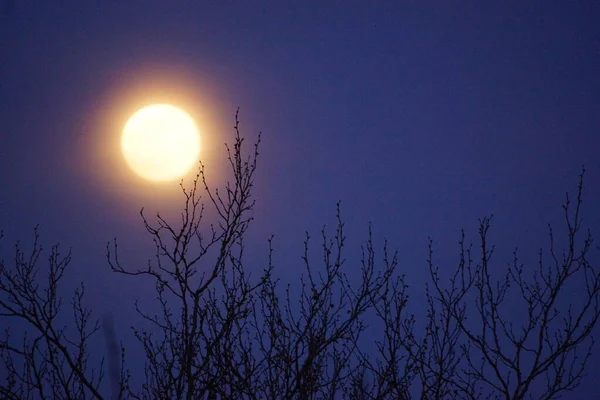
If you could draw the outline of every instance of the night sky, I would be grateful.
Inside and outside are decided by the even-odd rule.
[[[453,1],[258,2],[130,0],[61,1],[12,1],[0,10],[0,228],[6,234],[0,245],[2,259],[10,259],[16,240],[30,245],[34,227],[39,223],[42,243],[73,247],[74,259],[65,282],[65,297],[78,282],[85,282],[87,301],[98,317],[113,312],[119,337],[135,349],[129,328],[136,317],[132,300],[139,299],[150,307],[154,284],[111,274],[105,255],[107,242],[117,236],[124,264],[142,268],[152,255],[152,244],[141,223],[139,209],[145,207],[150,217],[157,212],[175,218],[182,204],[177,181],[161,185],[140,180],[127,167],[119,150],[119,135],[126,120],[138,107],[157,102],[171,102],[192,114],[202,129],[202,160],[206,162],[208,178],[216,185],[224,184],[225,142],[232,142],[235,111],[240,108],[241,128],[249,146],[263,132],[256,180],[254,222],[248,236],[248,269],[261,272],[267,257],[267,239],[274,234],[276,272],[286,283],[299,281],[304,231],[316,234],[324,224],[335,224],[335,202],[341,201],[348,237],[350,275],[371,221],[377,243],[385,237],[400,252],[401,266],[417,299],[428,275],[426,262],[428,237],[434,238],[436,263],[443,269],[456,266],[460,229],[465,229],[469,240],[476,240],[477,218],[494,214],[491,238],[496,245],[495,268],[504,268],[518,245],[524,263],[535,266],[539,247],[548,245],[547,223],[561,227],[564,192],[575,190],[582,165],[586,164],[584,223],[596,233],[600,232],[600,2],[587,1]],[[597,345],[581,387],[567,398],[592,399],[599,374],[600,349]]]

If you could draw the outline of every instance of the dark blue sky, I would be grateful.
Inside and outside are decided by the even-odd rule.
[[[242,131],[252,141],[259,130],[264,133],[257,177],[255,222],[249,236],[253,260],[265,260],[268,235],[275,233],[276,262],[282,279],[293,282],[299,278],[303,233],[334,222],[336,200],[341,201],[355,255],[371,221],[377,238],[386,237],[400,250],[403,268],[418,294],[426,274],[427,237],[434,237],[440,266],[453,267],[461,227],[474,239],[479,217],[494,213],[493,239],[497,245],[497,267],[504,267],[516,245],[533,267],[539,246],[547,244],[547,222],[560,223],[564,191],[575,189],[582,163],[587,165],[585,223],[594,231],[600,231],[600,22],[600,4],[590,1],[468,1],[244,2],[243,1],[17,1],[0,16],[0,228],[7,234],[1,248],[4,259],[16,239],[28,240],[35,225],[40,223],[43,242],[74,246],[74,261],[68,283],[87,282],[90,305],[100,313],[118,306],[119,333],[125,337],[133,299],[149,295],[152,290],[110,274],[104,257],[106,242],[118,235],[127,262],[144,264],[152,251],[139,219],[139,207],[172,215],[178,211],[177,183],[159,187],[135,179],[122,160],[116,139],[126,117],[138,107],[154,101],[169,101],[185,108],[204,125],[205,158],[215,178],[223,168],[223,142],[231,140],[235,110],[239,106]],[[597,348],[584,382],[575,398],[591,398],[600,352]]]

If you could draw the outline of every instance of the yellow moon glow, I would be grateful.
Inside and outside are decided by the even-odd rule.
[[[130,168],[138,175],[148,180],[155,181],[169,181],[183,176],[198,160],[200,148],[200,139],[198,130],[194,121],[187,113],[176,107],[166,104],[156,104],[140,109],[131,116],[124,127],[121,139],[122,152]]]

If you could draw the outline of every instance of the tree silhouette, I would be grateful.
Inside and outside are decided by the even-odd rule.
[[[98,388],[103,376],[102,364],[96,368],[88,366],[89,349],[89,339],[99,330],[99,323],[90,321],[91,311],[83,304],[84,288],[83,283],[74,293],[71,304],[75,329],[69,331],[65,325],[59,325],[57,320],[64,307],[62,299],[58,292],[60,283],[71,260],[71,251],[63,255],[57,245],[52,246],[48,259],[46,283],[42,286],[38,277],[39,269],[38,265],[42,252],[36,227],[33,248],[26,253],[18,243],[15,247],[14,264],[9,268],[4,261],[0,261],[0,315],[5,320],[20,320],[28,325],[29,329],[17,338],[12,337],[9,325],[5,325],[5,337],[0,340],[0,353],[7,375],[5,381],[0,388],[1,398],[12,399],[53,398],[57,399],[94,397],[101,398]]]
[[[68,306],[62,301],[60,285],[71,259],[70,251],[63,255],[55,245],[42,272],[37,229],[32,250],[26,251],[17,243],[13,263],[0,261],[0,315],[9,327],[0,341],[0,355],[6,372],[0,385],[0,397],[10,399],[117,399],[484,399],[553,399],[580,385],[593,344],[592,335],[600,314],[600,274],[588,259],[593,247],[591,233],[583,229],[581,216],[583,171],[574,201],[568,195],[563,207],[566,225],[563,250],[552,227],[549,231],[549,251],[541,252],[535,272],[521,264],[516,250],[508,267],[500,272],[492,258],[494,248],[488,241],[492,218],[480,219],[477,246],[467,244],[464,231],[460,243],[460,254],[449,280],[441,276],[430,240],[428,261],[430,280],[425,289],[426,315],[414,315],[409,309],[409,290],[397,255],[386,243],[376,245],[369,229],[360,260],[346,260],[346,233],[339,203],[334,231],[323,228],[315,248],[312,237],[306,233],[302,260],[304,270],[299,282],[291,286],[276,279],[277,265],[273,255],[274,237],[269,238],[265,263],[257,277],[251,276],[258,268],[247,266],[245,241],[255,202],[252,192],[261,136],[247,154],[236,113],[234,145],[227,148],[231,177],[221,190],[209,186],[203,165],[189,188],[182,184],[183,206],[179,220],[169,221],[158,214],[153,222],[141,211],[142,221],[155,246],[155,255],[143,269],[122,264],[117,239],[107,245],[107,259],[112,271],[126,279],[150,279],[154,282],[159,313],[135,304],[143,324],[132,330],[146,364],[140,386],[133,386],[125,351],[117,342],[110,317],[97,321],[84,303],[84,284],[75,291]],[[101,326],[110,352],[108,364],[90,362],[90,342],[99,339]],[[101,393],[106,371],[110,379],[110,393]],[[568,299],[573,284],[579,288],[577,302]],[[60,325],[60,316],[71,314],[74,324]],[[366,351],[365,341],[375,342],[375,351]],[[520,313],[514,314],[516,300],[521,302]],[[369,328],[366,321],[379,321]],[[358,278],[348,271],[360,271]]]

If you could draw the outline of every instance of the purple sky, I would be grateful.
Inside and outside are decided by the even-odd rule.
[[[588,1],[466,1],[256,2],[133,0],[15,2],[0,13],[0,227],[7,235],[0,247],[2,258],[10,258],[14,240],[29,243],[34,225],[40,224],[43,243],[73,246],[74,258],[66,289],[82,280],[87,284],[88,303],[99,314],[119,307],[115,320],[119,337],[128,337],[134,298],[148,299],[153,289],[110,273],[105,258],[105,243],[117,235],[126,262],[142,266],[151,255],[151,243],[139,220],[139,208],[171,215],[178,212],[177,183],[159,187],[137,180],[125,166],[115,141],[124,118],[137,107],[159,99],[181,104],[204,125],[205,156],[215,183],[223,166],[224,142],[231,140],[235,110],[239,106],[242,131],[252,141],[260,130],[264,132],[257,176],[255,222],[249,234],[250,261],[265,261],[268,235],[275,234],[275,262],[283,281],[297,282],[301,266],[302,239],[306,229],[316,234],[323,223],[334,223],[336,201],[341,200],[353,257],[372,222],[377,240],[385,236],[401,252],[401,266],[418,297],[426,274],[427,237],[434,237],[440,267],[454,267],[461,227],[475,240],[477,218],[494,213],[492,237],[497,246],[496,267],[503,267],[517,245],[525,262],[534,267],[539,246],[547,244],[547,222],[560,223],[564,191],[575,189],[582,163],[587,167],[584,223],[597,233],[600,229],[600,3]],[[586,379],[572,399],[593,398],[593,384],[599,380],[600,346],[596,348]]]

